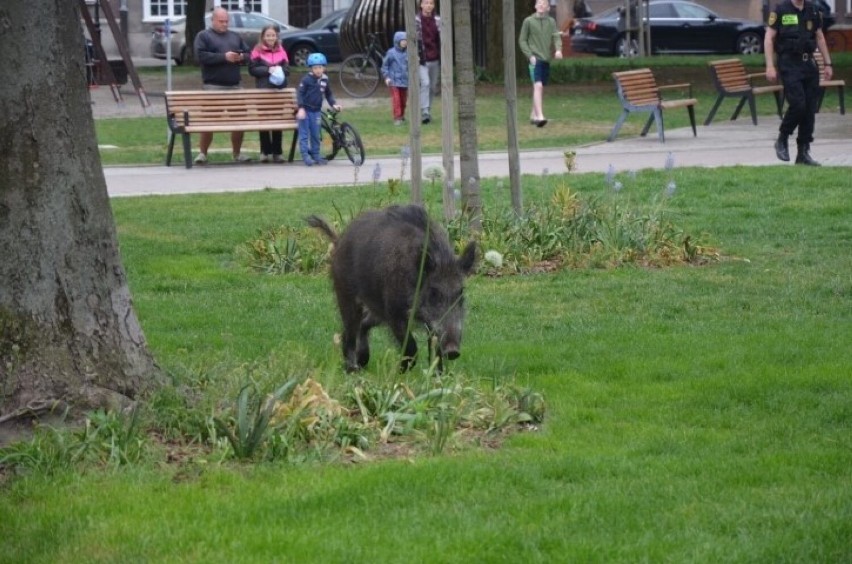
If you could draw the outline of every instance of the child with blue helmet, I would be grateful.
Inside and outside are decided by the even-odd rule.
[[[307,65],[311,71],[302,78],[297,90],[297,99],[298,109],[297,113],[299,142],[301,155],[306,166],[321,165],[327,164],[327,160],[320,155],[321,137],[321,114],[324,97],[335,110],[341,111],[341,107],[336,101],[331,90],[329,79],[325,72],[327,61],[326,57],[321,53],[311,53],[307,59]]]

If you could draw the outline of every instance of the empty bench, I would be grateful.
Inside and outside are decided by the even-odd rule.
[[[820,90],[817,111],[820,111],[826,92],[827,88],[837,88],[840,114],[845,115],[845,81],[841,79],[824,80],[824,74],[825,62],[821,52],[817,50],[814,54],[814,58],[818,65],[820,80],[819,84]]]
[[[718,96],[704,123],[705,127],[711,123],[724,98],[740,98],[736,108],[730,119],[736,120],[745,104],[748,103],[753,124],[758,125],[755,96],[768,93],[774,94],[778,116],[781,117],[783,102],[783,87],[778,85],[752,86],[752,80],[757,77],[764,77],[765,72],[747,74],[743,62],[739,59],[734,58],[708,62]]]
[[[630,113],[635,112],[647,112],[651,114],[640,135],[645,137],[653,121],[656,123],[660,143],[665,143],[663,114],[663,110],[683,107],[687,109],[694,136],[697,136],[694,109],[698,99],[692,98],[691,83],[685,83],[659,86],[650,68],[633,70],[613,73],[616,85],[617,94],[623,109],[607,140],[613,141]],[[689,97],[685,98],[663,100],[661,91],[670,89],[688,89]]]
[[[182,137],[186,169],[192,167],[191,133],[199,133],[294,130],[288,160],[292,162],[296,146],[298,124],[295,116],[297,109],[296,92],[294,88],[262,89],[169,91],[165,93],[167,119],[170,131],[166,165],[171,165],[175,139],[179,133]]]

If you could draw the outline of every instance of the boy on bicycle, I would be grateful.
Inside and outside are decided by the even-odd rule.
[[[325,73],[327,58],[322,53],[313,53],[308,56],[307,64],[311,71],[302,78],[297,90],[297,99],[298,109],[297,113],[299,142],[301,155],[306,166],[325,165],[328,161],[320,155],[321,137],[321,114],[324,97],[337,112],[343,109],[337,103],[331,90],[328,77]]]

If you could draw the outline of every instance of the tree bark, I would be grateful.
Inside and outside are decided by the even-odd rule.
[[[0,88],[0,246],[0,421],[10,421],[29,407],[64,403],[74,412],[99,407],[122,407],[160,380],[134,312],[124,270],[120,261],[116,233],[98,151],[83,62],[84,49],[77,1],[31,0],[24,2],[4,2],[0,8],[0,28],[7,58],[16,62],[17,71],[8,70]]]
[[[454,26],[455,53],[458,91],[458,115],[460,146],[460,175],[463,212],[469,215],[471,227],[474,231],[481,231],[481,204],[477,141],[475,79],[473,59],[471,16],[470,6],[468,2],[461,1],[452,3]]]

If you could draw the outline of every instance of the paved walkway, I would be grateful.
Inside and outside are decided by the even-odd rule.
[[[697,138],[693,136],[690,128],[666,130],[666,144],[659,143],[654,128],[646,138],[622,137],[611,143],[603,142],[585,146],[521,152],[521,174],[561,173],[565,171],[564,150],[575,150],[577,172],[604,172],[612,165],[617,170],[637,170],[645,168],[663,168],[670,152],[676,167],[760,166],[781,165],[774,155],[773,142],[777,135],[778,119],[762,115],[758,126],[753,126],[747,116],[736,121],[717,121],[709,127],[699,126]],[[278,164],[249,163],[245,164],[216,164],[185,169],[181,151],[178,143],[173,166],[106,167],[104,171],[110,196],[252,191],[268,188],[280,189],[314,186],[372,184],[375,167],[380,166],[382,181],[399,174],[401,164],[399,156],[375,158],[368,154],[365,164],[357,171],[345,157],[339,157],[324,167],[304,167],[301,162]],[[825,166],[852,167],[852,116],[826,113],[817,115],[816,140],[812,145],[811,154]],[[486,152],[479,155],[480,177],[508,177],[509,171],[506,152]],[[124,111],[138,114],[140,105],[131,93],[126,99]],[[422,169],[441,164],[441,154],[423,156]],[[114,104],[111,99],[101,96],[102,100],[93,97],[95,112]],[[156,106],[158,99],[152,96],[152,115],[163,115],[164,110]],[[791,138],[791,153],[795,153],[795,143]],[[631,120],[641,120],[642,116],[636,115]],[[458,159],[455,170],[458,176]]]

